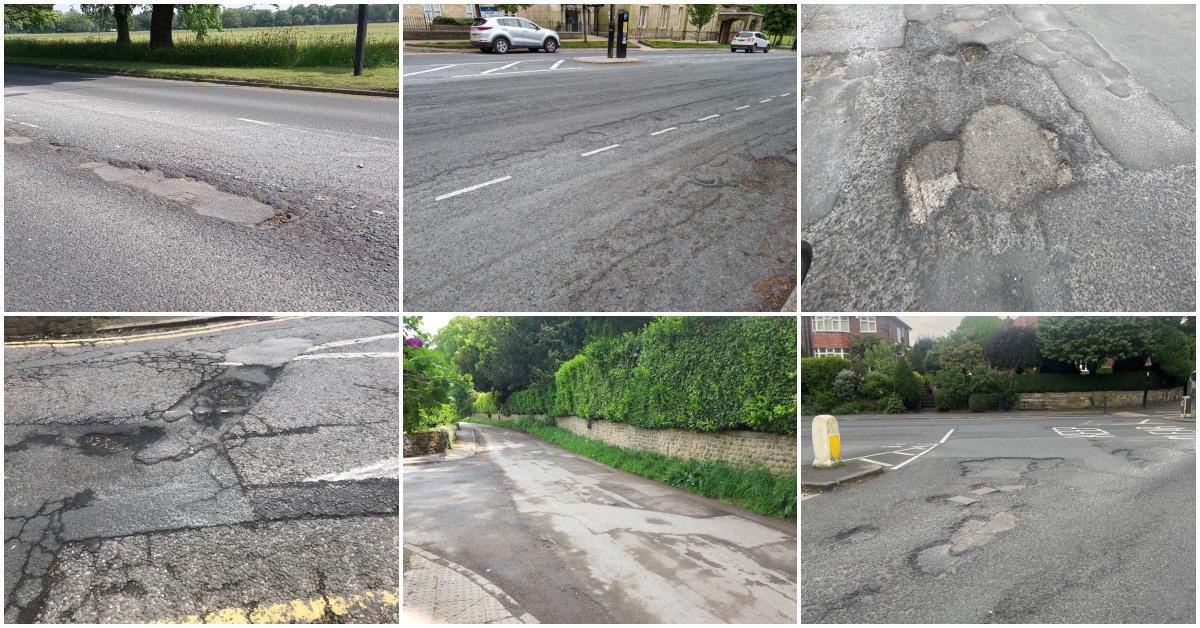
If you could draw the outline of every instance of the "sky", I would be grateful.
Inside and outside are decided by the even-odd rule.
[[[946,334],[955,329],[964,317],[960,316],[925,316],[899,315],[899,318],[912,328],[910,336],[913,342],[923,337],[935,338]]]
[[[452,313],[442,313],[438,314],[422,314],[421,331],[431,335],[435,334],[453,318],[459,315]]]

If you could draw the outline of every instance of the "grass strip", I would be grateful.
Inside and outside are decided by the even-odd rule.
[[[723,501],[765,516],[790,519],[796,517],[797,499],[797,473],[775,476],[761,466],[747,469],[712,461],[684,460],[650,452],[633,451],[577,435],[561,428],[531,418],[503,421],[472,417],[470,422],[513,429],[527,433],[572,452],[624,471],[707,497]]]
[[[728,44],[712,42],[696,42],[650,39],[652,40],[640,40],[652,47],[657,48],[713,48],[715,49],[728,47]]]
[[[264,68],[187,66],[135,61],[101,61],[9,56],[4,59],[6,64],[21,65],[56,69],[90,71],[155,78],[178,79],[210,79],[248,81],[270,85],[299,85],[311,87],[368,90],[389,93],[398,92],[399,74],[396,67],[365,68],[362,77],[353,77],[351,69],[342,67]]]
[[[471,49],[475,48],[469,41],[457,40],[432,40],[430,41],[406,41],[405,45],[427,48],[466,49]],[[607,48],[607,42],[594,40],[585,41],[579,40],[567,40],[560,42],[560,48]],[[522,49],[518,46],[513,49]]]

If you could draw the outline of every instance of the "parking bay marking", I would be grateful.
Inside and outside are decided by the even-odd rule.
[[[1064,426],[1065,427],[1053,427],[1052,430],[1057,434],[1065,438],[1111,438],[1112,434],[1100,428]]]
[[[506,181],[513,177],[509,175],[482,183],[435,197],[434,201],[439,201],[444,199],[453,197],[461,194],[479,189],[483,187]]]
[[[502,70],[510,68],[522,62],[521,61],[517,61],[508,64],[501,67],[495,68],[481,72],[480,75],[485,75]]]
[[[407,77],[450,68],[455,66],[458,64],[450,64],[431,68],[432,69],[423,70],[402,75],[403,77]]]
[[[955,430],[957,428],[952,428],[945,434],[939,442],[935,443],[915,445],[899,449],[853,458],[850,460],[863,460],[868,462],[886,467],[890,470],[897,470],[912,462],[946,442]],[[887,455],[900,455],[909,457],[905,460],[895,465],[873,459],[876,457]],[[886,447],[894,447],[890,445]]]
[[[558,68],[565,60],[559,60],[551,66],[550,70],[553,70]]]

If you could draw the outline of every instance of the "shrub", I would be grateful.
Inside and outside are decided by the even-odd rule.
[[[850,369],[844,369],[837,374],[834,383],[834,390],[835,394],[841,401],[846,402],[852,401],[857,397],[858,391],[858,376]]]
[[[854,401],[852,402],[839,404],[831,409],[829,413],[837,416],[844,415],[860,414],[871,408],[868,403],[860,401]]]
[[[462,25],[462,18],[455,18],[447,16],[435,16],[432,21],[432,25]],[[468,20],[468,24],[472,21]]]
[[[512,393],[503,405],[502,410],[504,414],[548,414],[552,412],[555,402],[555,388],[553,383],[545,386],[529,388]]]
[[[481,414],[492,414],[498,412],[497,398],[495,392],[476,393],[473,405],[474,412]]]
[[[970,411],[974,413],[997,409],[998,407],[998,399],[997,395],[990,393],[971,393],[968,398],[968,406]]]
[[[863,396],[869,399],[879,399],[894,390],[894,383],[891,377],[877,371],[870,371],[865,377],[860,387],[861,392]]]
[[[834,407],[838,405],[838,400],[835,395],[829,392],[819,392],[805,398],[803,410],[805,414],[822,414],[831,412]]]
[[[1015,374],[988,369],[983,369],[974,375],[971,384],[971,393],[985,393],[994,395],[996,400],[1004,402],[1006,409],[1014,406],[1018,395],[1015,382]]]
[[[819,391],[832,392],[837,374],[843,370],[851,368],[851,363],[843,358],[836,356],[821,356],[823,357],[801,358],[801,390],[803,394],[814,394]]]
[[[904,412],[905,408],[904,401],[896,393],[891,393],[879,401],[877,405],[878,410],[887,414],[895,414]]]
[[[935,391],[935,404],[937,409],[942,411],[965,407],[968,395],[972,392],[970,378],[964,369],[952,366],[943,368],[936,373],[934,380],[937,387]]]
[[[896,394],[903,402],[906,407],[914,410],[919,407],[921,391],[917,379],[917,375],[912,369],[907,360],[902,357],[896,361],[893,373],[893,378]]]

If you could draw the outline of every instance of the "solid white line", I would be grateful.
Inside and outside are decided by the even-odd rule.
[[[893,466],[891,464],[878,461],[872,459],[868,456],[864,456],[856,458],[849,460],[863,460],[871,463],[889,467],[889,468]],[[878,453],[874,455],[879,455]]]
[[[278,126],[278,124],[256,120],[243,118],[235,118],[238,120],[250,123],[266,126],[272,126],[270,127]]]
[[[955,430],[957,428],[951,428],[946,434],[939,442],[939,444],[944,444],[946,441]]]
[[[898,450],[893,452],[888,452],[890,453],[900,455],[909,456],[913,456],[917,454],[907,453],[903,451]]]
[[[719,117],[720,114],[715,114],[708,116],[699,119],[696,121],[704,121],[715,118]]]
[[[550,72],[550,69],[545,69],[541,70],[530,70],[524,71],[506,72],[505,76],[527,73]],[[483,74],[472,74],[470,75],[453,75],[449,78],[461,78],[478,77]],[[572,67],[570,68],[562,68],[563,71],[574,70],[584,70],[585,68]]]
[[[904,466],[912,462],[936,448],[939,445],[933,445],[928,449],[896,466],[893,470],[898,470]]]
[[[564,60],[560,60],[553,64],[550,69],[553,70],[559,67],[565,60],[564,58]]]
[[[243,366],[246,364],[239,362],[219,362],[221,363],[216,363],[216,365],[223,366]]]
[[[765,99],[758,102],[763,103],[769,102],[773,100],[773,98],[769,98]]]
[[[370,342],[395,338],[399,338],[400,332],[388,334],[331,342],[311,347],[302,353],[311,353],[320,350]]]
[[[658,131],[650,133],[651,136],[655,136],[664,133],[675,130],[677,130],[677,127],[672,127]]]
[[[742,110],[750,107],[750,105],[747,105],[736,108],[735,111],[737,111]]]
[[[40,126],[33,124],[25,122],[17,122],[18,124],[34,128],[41,128]]]
[[[481,72],[479,75],[487,75],[491,73],[510,68],[520,63],[522,61],[518,61],[507,64],[501,67],[495,68]]]
[[[400,358],[400,352],[360,352],[358,353],[336,353],[314,354],[307,354],[298,356],[292,361],[323,359],[347,359],[370,358]]]
[[[441,66],[425,70],[423,70],[402,75],[402,77],[406,77],[413,76],[429,72],[433,72],[439,70],[451,68],[456,66],[458,64],[451,64],[447,65]]]
[[[581,154],[580,156],[583,157],[589,156],[598,153],[612,149],[620,146],[620,144],[615,144],[587,152]]]
[[[374,463],[343,471],[310,477],[303,480],[305,482],[334,481],[359,480],[373,478],[398,478],[400,473],[400,458],[389,458]]]
[[[438,201],[481,188],[490,185],[502,182],[511,179],[511,176],[506,176],[462,189],[436,197],[434,200]]]

